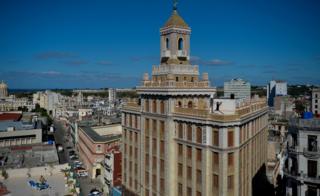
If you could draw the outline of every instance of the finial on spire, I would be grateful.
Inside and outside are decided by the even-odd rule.
[[[175,11],[179,8],[177,7],[178,5],[178,0],[173,0],[173,10]]]

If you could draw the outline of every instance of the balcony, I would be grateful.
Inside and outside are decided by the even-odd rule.
[[[161,55],[161,57],[168,57],[168,59],[171,55],[171,51],[169,50],[162,50]]]
[[[188,54],[186,50],[178,50],[177,52],[177,56],[180,57],[188,57]]]
[[[111,181],[106,178],[104,178],[105,182],[105,184],[107,184],[110,188],[111,184]]]
[[[304,173],[297,173],[293,171],[289,172],[290,171],[286,168],[284,169],[284,173],[288,178],[292,178],[298,181],[303,182],[307,182],[311,183],[320,184],[320,176],[316,177],[311,177]]]
[[[315,149],[309,150],[311,149],[305,148],[303,150],[303,154],[306,158],[311,159],[316,159],[320,158],[320,149],[319,147],[315,147],[317,148]]]

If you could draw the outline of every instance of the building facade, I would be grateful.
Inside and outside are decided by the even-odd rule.
[[[320,113],[320,88],[316,88],[312,90],[312,111],[314,115],[318,116]]]
[[[268,105],[271,107],[275,106],[274,105],[274,98],[278,96],[287,96],[287,82],[278,80],[271,80],[267,87],[267,93]]]
[[[122,171],[124,195],[134,195],[149,196],[153,195],[180,196],[184,195],[209,196],[252,196],[252,179],[266,161],[267,157],[267,109],[266,99],[256,99],[241,101],[234,99],[215,99],[216,89],[211,87],[207,72],[200,77],[198,67],[190,64],[190,39],[191,29],[179,15],[175,7],[171,16],[160,32],[161,53],[160,66],[153,66],[151,79],[148,74],[144,74],[141,86],[137,87],[139,99],[127,103],[122,112],[123,140],[123,167]]]
[[[115,167],[111,165],[106,164],[106,158],[115,152],[119,152],[121,137],[121,124],[114,124],[112,125],[93,127],[79,127],[79,135],[78,146],[80,158],[88,170],[90,178],[95,179],[99,179],[104,186],[104,191],[109,192],[110,185],[115,182],[117,186],[121,181],[119,183],[119,176],[121,179],[121,170],[119,171],[119,167],[116,167],[117,174],[115,179],[114,176],[109,176],[113,179],[106,178],[109,169],[113,169],[113,172]],[[116,164],[121,165],[121,161]],[[111,166],[111,168],[106,166]]]
[[[294,119],[289,122],[289,129],[288,146],[287,151],[288,157],[285,163],[284,173],[288,180],[287,179],[286,196],[320,196],[320,150],[319,146],[320,140],[320,119]]]
[[[250,83],[239,78],[234,79],[230,80],[232,81],[224,82],[224,97],[227,98],[234,97],[232,98],[241,99],[250,99],[251,97],[251,85]]]

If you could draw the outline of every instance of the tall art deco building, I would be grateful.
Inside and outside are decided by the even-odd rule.
[[[122,174],[124,195],[161,196],[252,196],[252,179],[266,161],[267,155],[267,108],[266,101],[262,99],[241,100],[233,99],[216,99],[216,89],[210,85],[207,72],[200,77],[198,66],[190,64],[190,41],[191,29],[174,8],[172,15],[160,31],[161,58],[159,66],[153,66],[151,78],[146,72],[143,77],[142,84],[136,88],[140,98],[127,103],[122,112],[123,138],[123,166]]]

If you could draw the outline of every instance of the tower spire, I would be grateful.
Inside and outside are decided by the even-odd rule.
[[[173,0],[173,10],[175,11],[179,8],[177,7],[178,5],[178,0]]]

